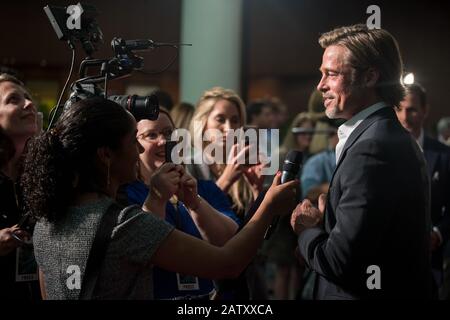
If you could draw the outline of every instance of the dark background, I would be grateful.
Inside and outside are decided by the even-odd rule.
[[[450,1],[391,1],[321,0],[244,0],[243,44],[242,95],[245,100],[271,95],[279,96],[287,105],[292,114],[306,110],[307,99],[320,78],[318,70],[321,62],[322,50],[317,42],[319,35],[335,27],[357,23],[365,23],[369,16],[366,12],[368,5],[375,4],[381,8],[381,26],[391,32],[398,39],[406,70],[414,73],[416,78],[428,91],[431,110],[427,125],[429,129],[434,129],[435,121],[450,114],[447,110],[447,97],[449,90],[447,80],[450,76]],[[24,82],[35,80],[57,80],[61,89],[67,75],[71,56],[67,44],[58,40],[42,9],[46,4],[71,5],[78,1],[31,0],[2,1],[0,9],[0,65],[16,69]],[[105,44],[95,57],[109,57],[112,53],[108,43],[115,35],[127,39],[148,38],[164,42],[180,42],[181,0],[92,0],[86,2],[94,5],[99,12],[98,22],[104,34]],[[179,64],[175,63],[170,69],[161,75],[153,76],[134,75],[130,78],[113,82],[112,90],[120,93],[129,83],[161,87],[170,92],[177,102],[179,98]],[[158,69],[170,60],[172,52],[166,48],[156,51],[142,54],[147,70]],[[82,58],[82,50],[77,50],[78,59]],[[216,17],[205,17],[205,27],[209,20]]]

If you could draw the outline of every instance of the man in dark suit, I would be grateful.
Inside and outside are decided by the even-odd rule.
[[[311,269],[318,274],[315,286],[315,299],[405,298],[427,298],[431,296],[430,240],[429,181],[422,152],[411,136],[400,124],[393,109],[403,99],[404,89],[400,82],[402,71],[402,64],[396,40],[386,31],[381,29],[369,30],[364,24],[335,29],[321,36],[319,43],[325,49],[321,67],[322,78],[317,88],[323,93],[326,116],[330,118],[341,118],[347,120],[338,130],[339,142],[336,148],[337,167],[333,175],[325,205],[323,196],[319,200],[319,209],[315,208],[306,199],[294,210],[291,221],[294,230],[298,235],[299,251]],[[321,217],[323,211],[323,223]]]
[[[436,140],[424,134],[423,126],[429,110],[425,88],[418,84],[406,85],[406,95],[396,110],[398,119],[405,128],[409,131],[423,151],[427,163],[427,167],[431,182],[431,217],[433,227],[431,233],[432,267],[436,288],[441,287],[443,280],[443,249],[450,235],[450,148]]]

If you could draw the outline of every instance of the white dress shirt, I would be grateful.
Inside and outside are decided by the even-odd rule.
[[[364,109],[358,113],[341,125],[338,129],[338,135],[339,141],[336,147],[336,164],[338,163],[342,152],[346,142],[348,138],[351,134],[362,122],[364,120],[369,116],[379,110],[385,107],[388,107],[387,103],[383,102],[379,102],[374,104],[369,107]]]
[[[423,152],[424,142],[424,134],[423,127],[420,132],[420,134],[418,138],[417,137],[416,141],[418,144],[422,152]]]

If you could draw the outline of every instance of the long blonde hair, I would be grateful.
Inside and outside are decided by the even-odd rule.
[[[245,105],[241,98],[233,90],[220,87],[214,87],[204,92],[204,93],[197,103],[190,127],[190,130],[193,140],[202,141],[202,136],[207,124],[207,118],[217,102],[221,100],[226,100],[235,104],[238,110],[240,117],[240,128],[246,124],[246,114]],[[229,193],[233,201],[233,208],[237,211],[241,211],[245,209],[245,205],[250,203],[254,200],[250,186],[242,175],[230,188]],[[226,164],[221,164],[217,167],[221,170],[225,169]]]
[[[195,111],[195,107],[191,104],[182,102],[173,107],[170,111],[170,116],[171,116],[176,128],[180,128],[189,129],[190,124],[194,113]]]

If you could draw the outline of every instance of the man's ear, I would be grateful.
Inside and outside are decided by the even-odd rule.
[[[367,87],[371,88],[375,87],[375,86],[379,79],[380,75],[378,70],[374,68],[369,68],[365,73],[364,80]]]
[[[106,166],[111,163],[112,153],[110,148],[108,147],[101,147],[97,149],[97,155],[100,162]]]

